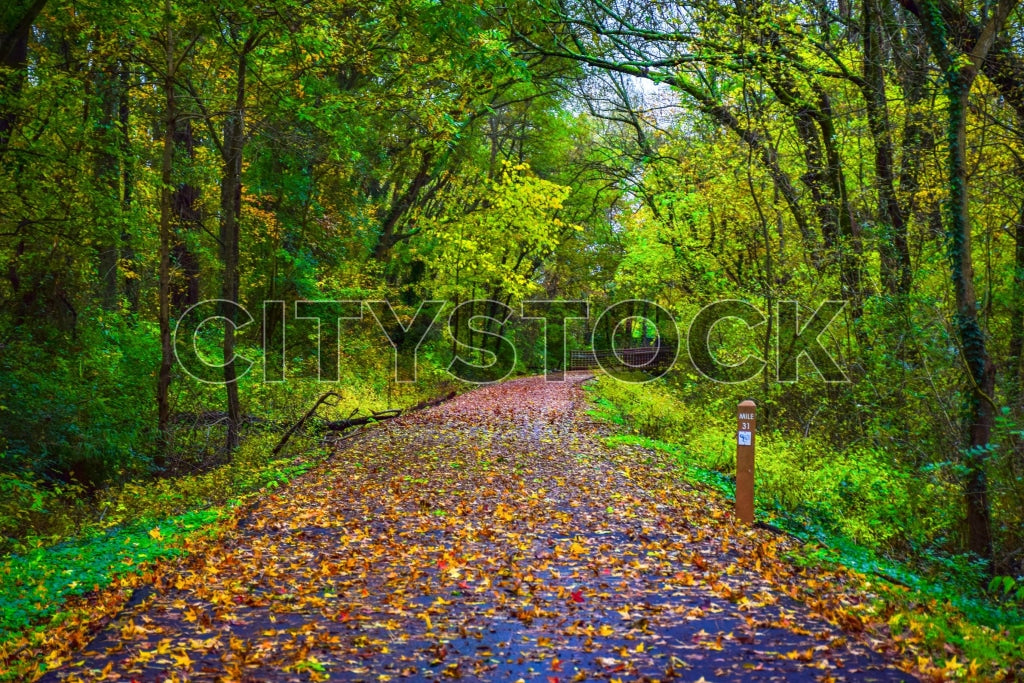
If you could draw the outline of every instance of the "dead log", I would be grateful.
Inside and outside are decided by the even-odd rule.
[[[436,406],[456,396],[458,392],[452,391],[446,395],[435,399],[421,401],[413,406],[405,409],[392,409],[374,412],[367,416],[356,417],[359,409],[354,409],[346,419],[342,420],[325,422],[324,427],[329,431],[337,431],[342,432],[354,428],[391,419],[427,408]],[[332,398],[336,399],[331,405],[335,405],[342,397],[335,392],[327,392],[318,399],[314,404],[282,437],[272,451],[272,455],[277,455],[296,431],[315,413],[318,408]]]
[[[405,409],[393,409],[371,413],[370,415],[356,418],[353,417],[354,413],[344,420],[326,422],[325,427],[330,431],[343,431],[355,427],[391,419],[416,412],[430,407],[434,407],[455,397],[457,393],[453,391],[446,395],[433,399],[425,400]]]
[[[395,418],[403,414],[402,409],[393,409],[378,412],[374,412],[366,416],[356,418],[351,416],[346,419],[338,421],[329,421],[324,424],[325,428],[330,431],[343,431],[355,427]]]

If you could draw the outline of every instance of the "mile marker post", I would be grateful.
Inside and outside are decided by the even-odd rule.
[[[750,525],[754,524],[754,464],[756,420],[756,404],[749,399],[739,403],[738,411],[735,505],[735,512],[737,519],[746,524]]]

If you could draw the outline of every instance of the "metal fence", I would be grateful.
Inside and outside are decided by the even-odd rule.
[[[633,369],[641,371],[659,369],[673,362],[675,355],[674,349],[659,345],[654,346],[609,350],[579,350],[570,352],[570,370],[591,370],[603,367],[624,370]]]

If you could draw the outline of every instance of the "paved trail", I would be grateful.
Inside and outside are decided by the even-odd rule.
[[[789,542],[766,531],[739,529],[732,524],[729,505],[713,494],[681,484],[658,455],[639,449],[607,449],[586,417],[580,374],[561,384],[531,378],[480,389],[441,406],[381,425],[338,455],[333,462],[259,503],[208,553],[162,568],[154,585],[138,591],[130,606],[73,658],[73,664],[48,675],[45,680],[85,679],[246,681],[435,679],[572,681],[590,679],[716,681],[912,680],[882,654],[896,646],[867,636],[857,615],[862,596],[843,585],[853,580],[845,573],[804,572],[778,558]]]

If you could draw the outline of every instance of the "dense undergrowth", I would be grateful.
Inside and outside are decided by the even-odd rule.
[[[240,379],[239,388],[244,417],[242,448],[230,455],[224,451],[223,387],[192,381],[182,375],[176,383],[169,443],[162,443],[156,426],[156,409],[146,377],[158,365],[154,327],[111,316],[83,329],[83,336],[59,353],[39,351],[29,362],[0,364],[0,555],[30,551],[71,537],[99,533],[124,524],[182,514],[193,509],[223,504],[237,495],[269,485],[289,462],[287,453],[309,449],[320,434],[317,420],[311,420],[308,440],[275,457],[269,454],[287,427],[295,423],[325,391],[340,395],[318,410],[317,418],[331,420],[396,407],[406,407],[450,390],[450,376],[440,371],[429,353],[422,354],[417,383],[398,383],[393,380],[393,354],[368,335],[351,335],[341,356],[339,381],[319,382],[314,345],[304,338],[294,351],[288,382],[266,382],[256,369]],[[238,350],[258,370],[264,364],[261,349],[251,345]],[[209,339],[209,355],[215,358],[216,340]]]
[[[348,338],[338,383],[317,381],[315,361],[307,344],[292,360],[294,379],[283,383],[263,382],[257,372],[239,382],[245,417],[241,446],[228,457],[223,450],[222,388],[183,381],[178,384],[171,443],[161,446],[154,428],[154,405],[140,378],[156,365],[152,327],[116,319],[87,328],[99,336],[80,339],[81,348],[67,349],[65,354],[40,353],[33,363],[0,364],[0,425],[3,436],[0,451],[0,651],[43,633],[68,616],[69,602],[93,593],[163,557],[177,554],[186,539],[212,530],[231,510],[261,491],[274,490],[328,457],[323,422],[390,408],[404,408],[453,389],[448,374],[440,372],[429,350],[421,358],[417,383],[394,383],[392,355],[367,351],[376,341],[363,335]],[[277,455],[272,452],[284,433],[328,390],[337,393]],[[239,353],[262,362],[259,348],[242,348]],[[75,364],[67,358],[82,351]]]
[[[1005,677],[1024,664],[1024,591],[1017,577],[988,577],[984,566],[967,555],[950,554],[940,546],[956,517],[945,513],[941,504],[955,506],[957,492],[947,485],[915,476],[881,451],[858,445],[843,450],[816,437],[767,430],[757,435],[755,506],[759,520],[806,541],[803,554],[793,560],[805,563],[839,563],[861,572],[879,598],[873,609],[888,620],[891,631],[921,641],[935,656],[937,675],[985,680],[991,675]],[[619,433],[608,438],[609,445],[630,444],[667,452],[676,459],[682,477],[713,488],[731,499],[735,490],[735,406],[717,405],[718,410],[681,400],[668,382],[628,383],[602,375],[586,385],[595,404],[591,414],[618,426]]]

